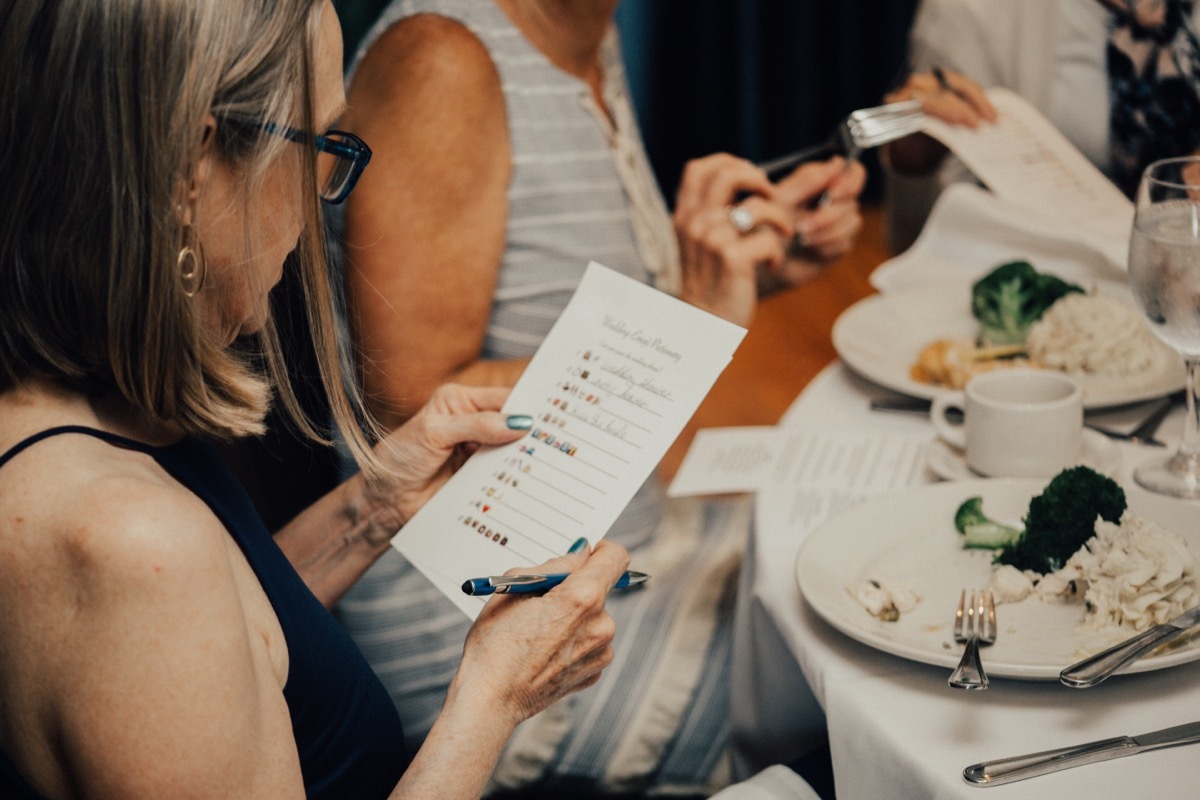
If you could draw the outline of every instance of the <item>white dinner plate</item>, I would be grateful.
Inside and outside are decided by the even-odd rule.
[[[951,282],[869,296],[852,305],[838,317],[832,331],[833,345],[840,358],[857,373],[885,387],[907,395],[929,399],[944,389],[913,380],[910,368],[923,348],[938,338],[973,338],[979,325],[970,312],[970,283]],[[1155,357],[1152,366],[1140,375],[1130,377],[1084,376],[1080,379],[1085,408],[1099,408],[1137,402],[1169,394],[1185,386],[1185,370],[1181,357],[1155,337]],[[1105,287],[1106,291],[1124,291]]]
[[[982,495],[984,512],[994,519],[1019,523],[1031,498],[1041,492],[1047,481],[1035,479],[982,479],[926,485],[876,497],[827,520],[808,536],[796,560],[796,575],[802,595],[818,615],[843,634],[879,650],[916,661],[951,669],[958,663],[963,647],[953,642],[952,625],[961,590],[985,587],[991,570],[991,551],[963,549],[952,519],[956,509],[967,497]],[[985,670],[991,676],[1033,680],[1057,680],[1061,669],[1134,634],[1129,629],[1097,631],[1082,627],[1083,604],[1050,602],[1031,597],[1018,603],[997,605],[998,641],[981,651]],[[917,607],[891,623],[872,617],[847,591],[848,584],[873,579],[890,586],[910,588],[923,597]],[[1160,669],[1200,659],[1199,636],[1161,654],[1144,657],[1123,671],[1138,672]],[[1171,528],[1185,538],[1193,552],[1200,552],[1200,534]]]

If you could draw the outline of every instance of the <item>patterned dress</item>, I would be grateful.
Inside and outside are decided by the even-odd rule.
[[[611,788],[663,787],[708,790],[727,782],[728,686],[733,588],[751,517],[748,502],[668,502],[657,479],[651,477],[607,534],[631,552],[633,568],[653,575],[642,590],[612,593],[608,606],[617,623],[616,658],[598,685],[567,698],[518,728],[494,777],[496,787],[510,787],[556,780],[595,780]],[[561,312],[591,260],[674,293],[678,283],[678,254],[670,219],[646,159],[630,104],[615,29],[604,46],[604,102],[611,117],[600,111],[587,84],[555,68],[492,3],[479,0],[395,0],[365,39],[364,50],[388,27],[407,16],[429,12],[459,20],[483,42],[497,67],[505,98],[513,164],[505,247],[482,357],[500,359],[531,356]],[[415,752],[435,719],[458,661],[468,627],[467,619],[398,553],[388,552],[341,602],[337,613],[388,688],[399,709],[411,750]]]

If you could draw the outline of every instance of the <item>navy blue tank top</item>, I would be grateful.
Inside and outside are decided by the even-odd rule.
[[[190,437],[167,447],[154,447],[103,431],[79,426],[62,426],[33,435],[0,456],[0,468],[25,448],[51,436],[72,433],[94,436],[116,446],[144,452],[209,506],[241,549],[265,591],[282,627],[289,653],[289,672],[283,692],[290,711],[307,797],[334,800],[386,798],[409,763],[398,713],[385,689],[346,632],[306,586],[264,526],[248,496],[211,446]],[[0,750],[0,798],[40,800],[15,769],[6,753]]]

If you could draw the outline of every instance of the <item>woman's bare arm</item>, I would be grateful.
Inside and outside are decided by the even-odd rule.
[[[0,606],[9,621],[0,635],[0,701],[4,747],[38,790],[47,796],[147,798],[303,798],[303,786],[288,710],[281,691],[289,659],[275,616],[250,567],[218,521],[201,501],[131,455],[120,455],[114,469],[80,478],[83,469],[50,460],[56,441],[28,452],[14,482],[13,464],[6,473],[7,489],[27,489],[21,536],[37,537],[23,542],[4,536],[13,532],[7,509],[0,527],[5,566],[0,569]],[[53,466],[54,480],[36,479],[44,466]],[[44,501],[54,513],[33,512]],[[38,483],[60,487],[43,493]]]
[[[368,403],[385,428],[394,427],[417,410],[437,386],[448,381],[484,385],[512,385],[525,362],[484,362],[479,359],[504,246],[507,209],[506,192],[511,172],[506,116],[498,75],[482,43],[461,24],[435,15],[420,15],[397,23],[374,44],[358,69],[348,93],[349,109],[342,124],[362,135],[376,153],[346,208],[347,278],[354,330]]]
[[[51,523],[27,513],[18,520],[24,534],[38,537],[27,550],[12,535],[16,518],[0,507],[0,606],[10,621],[0,633],[0,744],[39,791],[48,796],[278,800],[304,797],[300,765],[282,688],[288,673],[288,651],[270,604],[233,540],[201,501],[148,468],[134,468],[144,474],[99,478],[81,489],[67,482],[73,501],[59,502]],[[604,608],[605,594],[629,563],[621,547],[603,542],[594,553],[574,553],[544,566],[573,576],[543,597],[499,598],[488,604],[469,635],[464,658],[437,724],[391,796],[398,798],[444,797],[452,800],[478,798],[514,726],[565,695],[592,684],[612,658],[613,621]]]

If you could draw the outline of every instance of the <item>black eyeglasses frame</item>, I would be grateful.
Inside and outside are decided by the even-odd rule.
[[[332,129],[322,134],[313,134],[288,126],[281,126],[274,123],[265,123],[262,127],[266,132],[278,135],[298,144],[311,144],[317,151],[331,155],[349,163],[349,170],[345,178],[340,181],[336,195],[326,195],[322,186],[321,200],[331,205],[339,205],[349,196],[370,161],[372,154],[370,147],[360,138],[354,134],[346,131]]]

